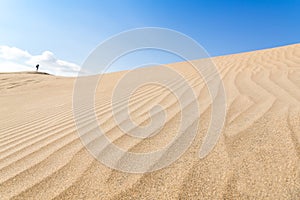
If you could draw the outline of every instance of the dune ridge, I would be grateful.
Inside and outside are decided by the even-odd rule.
[[[167,65],[183,76],[196,92],[200,116],[199,120],[189,122],[184,129],[187,134],[195,124],[199,127],[196,137],[188,150],[175,162],[169,166],[160,170],[143,174],[132,174],[114,170],[102,164],[93,157],[83,145],[77,133],[77,128],[82,129],[87,137],[96,127],[91,122],[89,111],[84,105],[78,108],[83,122],[77,127],[74,121],[72,99],[75,78],[68,78],[52,76],[45,76],[35,73],[0,73],[0,123],[0,199],[177,199],[300,199],[300,47],[300,43],[276,48],[216,57],[211,59],[218,68],[223,81],[226,93],[226,106],[227,114],[224,128],[217,144],[211,153],[203,159],[199,159],[199,150],[208,127],[211,115],[211,101],[208,90],[203,79],[199,78],[186,62],[175,63]],[[145,126],[151,122],[148,112],[153,106],[159,104],[164,107],[167,114],[167,123],[150,139],[132,138],[117,128],[111,109],[111,99],[113,89],[126,71],[102,75],[104,86],[97,88],[95,99],[95,110],[100,126],[111,141],[122,149],[132,152],[147,152],[157,150],[165,146],[174,136],[180,120],[181,109],[173,94],[165,88],[154,85],[143,86],[132,95],[129,102],[119,98],[115,115],[122,116],[127,105],[131,112],[132,121],[141,126]],[[187,88],[180,82],[171,76],[166,78],[169,83],[182,93],[182,99]],[[95,145],[102,140],[104,136],[90,139],[88,146]],[[185,99],[183,108],[190,112],[189,100]],[[103,147],[102,154],[109,154],[109,148]],[[122,123],[129,126],[129,119],[124,118]],[[159,110],[154,116],[161,114]],[[152,72],[155,77],[155,67]],[[159,159],[168,158],[164,156]]]

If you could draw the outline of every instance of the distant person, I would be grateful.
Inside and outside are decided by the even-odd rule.
[[[36,66],[36,70],[38,73],[39,65],[40,64],[37,64]]]

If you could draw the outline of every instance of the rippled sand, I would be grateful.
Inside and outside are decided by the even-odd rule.
[[[200,119],[193,123],[198,123],[199,127],[195,140],[190,147],[176,162],[165,168],[151,173],[139,174],[124,173],[107,167],[96,160],[83,145],[77,133],[72,108],[72,96],[75,79],[35,73],[12,73],[0,74],[0,199],[153,199],[300,199],[300,55],[300,44],[212,58],[217,66],[225,86],[227,115],[224,128],[216,146],[210,154],[203,159],[199,159],[199,150],[208,127],[211,115],[211,102],[207,88],[201,78],[183,62],[168,65],[184,76],[196,92],[199,104]],[[110,101],[113,89],[126,71],[103,75],[104,84],[96,90],[95,112],[106,135],[119,147],[132,152],[147,152],[160,149],[171,141],[181,121],[180,117],[181,109],[172,94],[157,85],[150,85],[139,88],[132,97],[129,106],[132,111],[132,120],[137,124],[146,125],[151,121],[147,112],[153,105],[160,104],[167,109],[167,124],[152,138],[143,140],[130,137],[118,129],[112,117]],[[80,124],[88,134],[92,129],[90,121],[86,120],[85,124]],[[165,77],[180,88],[181,83],[169,77]],[[151,68],[151,75],[155,76],[155,68]],[[81,117],[85,117],[84,106]]]

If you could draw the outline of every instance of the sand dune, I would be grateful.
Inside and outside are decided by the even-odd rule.
[[[199,128],[195,139],[186,152],[170,166],[150,173],[138,174],[127,173],[112,169],[96,160],[84,146],[78,135],[72,109],[75,78],[55,77],[37,73],[0,73],[0,199],[210,199],[300,199],[300,45],[296,44],[282,47],[231,55],[216,57],[212,59],[219,69],[226,92],[226,108],[227,112],[225,126],[216,146],[210,154],[203,159],[199,159],[199,150],[209,124],[211,115],[211,100],[206,85],[185,62],[172,64],[168,66],[184,77],[197,93],[200,118],[186,126],[185,132],[188,133],[192,125],[198,124]],[[118,102],[119,109],[116,115],[122,116],[123,106],[128,106],[131,112],[131,121],[143,127],[151,122],[148,111],[155,105],[159,104],[164,107],[167,115],[167,123],[162,127],[154,127],[152,131],[159,130],[153,137],[145,139],[130,137],[117,127],[111,111],[111,99],[113,89],[126,71],[103,75],[102,86],[97,88],[95,99],[95,112],[101,128],[112,142],[127,152],[146,152],[158,150],[166,145],[173,138],[180,123],[181,109],[173,94],[165,88],[158,85],[145,85],[136,90],[129,102],[120,98]],[[90,122],[87,109],[83,104],[79,109],[83,120],[79,126],[88,136],[96,127]],[[187,91],[181,82],[170,77],[164,79],[179,90]],[[102,137],[91,139],[89,145],[95,145]],[[183,109],[191,109],[183,93],[182,98],[186,105]],[[102,154],[110,154],[109,149],[103,147]],[[124,125],[130,127],[129,119],[124,118]],[[155,67],[149,70],[155,76]],[[154,117],[160,115],[158,111]],[[167,159],[164,155],[161,159]]]

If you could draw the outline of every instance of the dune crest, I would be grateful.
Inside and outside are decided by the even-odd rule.
[[[45,76],[41,73],[0,73],[0,80],[0,199],[177,199],[300,199],[300,44],[211,58],[218,68],[224,84],[226,95],[226,108],[227,112],[225,126],[216,146],[210,154],[203,159],[199,159],[199,150],[209,125],[211,114],[211,100],[205,83],[195,75],[193,70],[189,69],[186,62],[169,64],[168,66],[180,73],[197,92],[200,118],[186,126],[185,133],[189,132],[192,125],[197,124],[199,128],[195,139],[186,152],[170,166],[150,173],[138,174],[124,173],[110,168],[97,161],[88,151],[79,138],[74,121],[72,99],[75,78]],[[118,72],[104,75],[103,80],[106,84],[98,88],[95,97],[95,112],[101,128],[113,143],[126,151],[140,153],[158,150],[166,145],[173,138],[180,122],[180,108],[176,99],[167,89],[154,85],[143,86],[134,92],[128,103],[120,99],[119,106],[128,105],[133,123],[145,126],[151,122],[148,111],[155,105],[160,104],[168,114],[166,118],[167,122],[163,127],[157,127],[158,131],[153,137],[146,139],[130,137],[116,126],[111,109],[112,91],[125,72]],[[81,116],[84,120],[80,127],[88,134],[96,128],[89,120],[84,105],[80,109]],[[178,81],[165,77],[180,89],[185,90]],[[91,139],[89,145],[95,145],[102,137]],[[109,149],[105,148],[99,153],[110,154]],[[187,103],[183,109],[190,109]],[[124,124],[130,126],[125,118]],[[167,159],[166,155],[160,159]],[[120,155],[120,160],[125,158]]]

